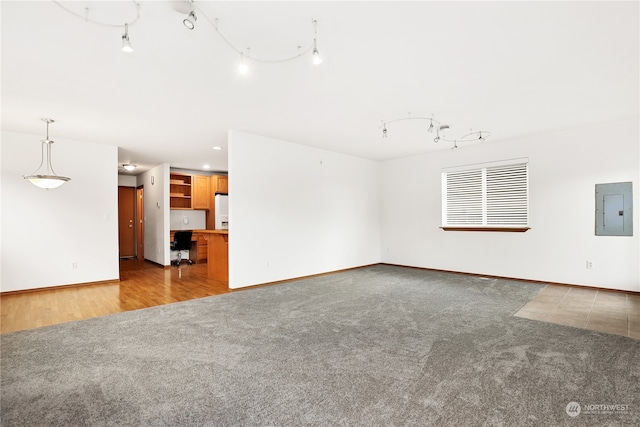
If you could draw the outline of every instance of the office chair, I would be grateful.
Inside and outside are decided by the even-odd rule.
[[[175,261],[171,261],[171,265],[175,263],[176,266],[180,266],[181,262],[183,261],[181,257],[181,250],[190,250],[192,243],[192,231],[176,231],[174,234],[174,240],[170,246],[171,251],[178,251],[178,257]],[[194,262],[192,260],[187,258],[186,261],[188,264],[192,264]]]

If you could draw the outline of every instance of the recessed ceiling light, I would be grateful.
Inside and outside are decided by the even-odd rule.
[[[222,150],[222,147],[220,146],[215,146],[211,148],[213,148],[213,150]]]
[[[204,169],[209,169],[210,167],[210,165],[206,164],[204,165],[203,166]]]

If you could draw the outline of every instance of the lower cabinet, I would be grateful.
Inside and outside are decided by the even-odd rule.
[[[207,241],[203,235],[197,235],[197,240],[193,247],[192,251],[196,250],[193,258],[197,263],[207,262],[208,252],[208,246]]]

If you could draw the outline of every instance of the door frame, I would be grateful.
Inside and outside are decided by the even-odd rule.
[[[135,214],[136,236],[136,256],[139,261],[144,261],[144,185],[136,187],[136,205]]]

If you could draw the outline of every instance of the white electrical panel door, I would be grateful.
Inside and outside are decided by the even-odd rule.
[[[632,182],[624,182],[622,183],[596,184],[596,206],[595,231],[596,235],[605,236],[633,236],[632,217]]]

